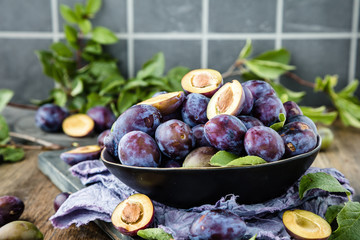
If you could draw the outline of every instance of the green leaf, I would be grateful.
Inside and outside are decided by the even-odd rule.
[[[0,112],[4,109],[13,96],[14,94],[15,93],[11,90],[7,89],[0,89]]]
[[[76,43],[77,41],[77,33],[76,29],[69,25],[65,25],[64,28],[64,30],[65,36],[68,42],[72,43]]]
[[[54,58],[51,52],[45,51],[35,51],[35,53],[39,60],[42,65],[43,71],[43,73],[47,76],[56,80],[56,78],[54,78],[54,66],[53,61],[54,63]]]
[[[299,102],[306,94],[306,92],[305,91],[297,92],[291,90],[287,88],[280,84],[273,82],[275,81],[270,81],[270,84],[273,88],[279,97],[282,101],[283,102],[290,101]],[[252,78],[255,79],[257,78]]]
[[[83,14],[84,16],[85,10],[84,5],[80,3],[75,3],[74,7],[75,13],[79,22],[83,19]]]
[[[169,86],[172,88],[172,91],[182,91],[181,80],[185,74],[187,74],[190,70],[189,68],[181,66],[180,66],[172,68],[168,71],[166,77],[168,81]]]
[[[88,0],[86,5],[86,9],[85,10],[87,14],[96,14],[101,7],[102,3],[102,1],[100,0]]]
[[[259,55],[252,59],[261,60],[275,62],[280,63],[286,65],[289,63],[290,59],[290,54],[286,49],[282,48],[282,49],[268,51],[263,53]]]
[[[9,128],[5,118],[1,115],[0,116],[0,143],[2,144],[6,144],[8,142],[9,138]]]
[[[243,47],[239,54],[238,59],[242,59],[246,58],[251,54],[252,50],[252,43],[250,39],[247,39],[245,46]]]
[[[302,177],[299,186],[299,197],[302,199],[305,193],[310,190],[313,189],[321,189],[330,192],[341,192],[345,193],[349,196],[352,194],[340,184],[335,178],[328,174],[322,172],[318,172],[316,173],[310,173]]]
[[[358,80],[355,80],[353,81],[347,85],[344,89],[343,89],[337,94],[341,97],[352,97],[357,89],[358,88],[359,82]]]
[[[343,209],[344,205],[331,205],[333,206],[329,206],[326,212],[325,217],[326,221],[330,224],[335,220],[339,212]]]
[[[273,124],[269,127],[276,131],[278,131],[282,128],[283,128],[284,125],[286,120],[286,115],[284,113],[280,113],[278,117],[279,121],[279,122]]]
[[[84,35],[88,34],[91,30],[92,29],[92,25],[90,21],[86,19],[82,19],[78,24],[80,29]]]
[[[102,84],[102,88],[100,92],[98,93],[101,95],[103,95],[117,89],[125,83],[125,80],[120,76],[112,76],[102,82],[108,84]]]
[[[86,99],[82,96],[77,96],[69,100],[69,102],[68,106],[69,110],[73,110],[78,111],[84,113],[85,113]]]
[[[83,92],[84,86],[82,81],[81,78],[76,78],[73,83],[72,85],[73,85],[71,93],[71,97],[72,95],[73,97],[78,95]]]
[[[247,155],[249,156],[241,157],[237,158],[226,164],[226,166],[243,166],[256,165],[266,163],[266,161],[261,158],[257,156],[253,156]]]
[[[167,233],[162,229],[158,228],[146,228],[148,229],[139,230],[137,233],[138,236],[144,239],[151,240],[169,240],[173,239],[172,235]]]
[[[131,81],[126,83],[123,88],[123,91],[126,91],[134,89],[138,87],[147,87],[149,85],[146,81],[138,79]]]
[[[117,107],[118,111],[120,114],[124,112],[127,109],[136,103],[137,99],[137,96],[131,92],[123,91],[119,94],[119,95],[117,103]]]
[[[338,113],[335,111],[330,112],[326,112],[326,107],[324,106],[319,107],[315,108],[311,107],[300,106],[300,108],[305,116],[309,117],[311,119],[315,122],[318,123],[322,123],[326,125],[330,125],[336,120]]]
[[[93,29],[92,36],[92,40],[101,44],[112,44],[117,42],[118,40],[118,39],[112,31],[107,28],[99,26]]]
[[[61,57],[70,58],[74,55],[73,54],[72,52],[64,43],[60,42],[56,42],[51,45],[50,48],[55,54]]]
[[[2,155],[4,161],[15,162],[22,160],[24,158],[25,154],[24,150],[20,148],[8,147],[3,147],[5,148],[0,148],[0,155]]]
[[[215,166],[225,166],[232,161],[238,158],[238,156],[229,152],[225,151],[218,151],[216,154],[211,157],[210,161],[210,165]]]
[[[61,4],[60,7],[60,11],[61,15],[64,19],[66,21],[69,23],[77,23],[78,19],[75,12],[68,6],[63,4]]]
[[[105,106],[109,104],[112,100],[112,98],[108,96],[101,96],[97,93],[93,92],[94,93],[90,93],[87,97],[87,101],[86,110],[87,110],[93,107],[98,106]]]
[[[249,239],[250,240],[256,240],[257,234],[254,235],[254,236]]]
[[[339,213],[337,217],[338,229],[333,232],[329,239],[330,240],[355,240],[360,239],[360,203],[358,202],[353,202],[349,201],[351,202],[347,202],[343,208]]]
[[[100,55],[102,52],[102,48],[100,44],[96,42],[90,40],[90,41],[87,42],[85,47],[84,50],[85,52],[97,55]]]
[[[273,79],[277,78],[282,74],[290,70],[296,69],[295,68],[295,67],[288,65],[283,64],[278,62],[261,60],[256,59],[252,59],[245,62],[245,65],[253,72],[257,75],[263,78],[268,79]]]
[[[50,95],[54,98],[54,102],[55,104],[60,106],[63,107],[66,105],[67,99],[66,93],[63,90],[59,89],[53,89],[52,91],[51,89]]]
[[[163,53],[162,52],[158,52],[160,53],[157,53],[149,60],[143,65],[141,70],[139,70],[136,76],[137,79],[144,79],[150,77],[160,77],[164,74],[165,64],[165,58]]]
[[[90,64],[90,70],[91,74],[96,75],[94,76],[99,76],[103,75],[108,76],[111,74],[116,73],[118,73],[118,69],[115,61],[95,61]]]

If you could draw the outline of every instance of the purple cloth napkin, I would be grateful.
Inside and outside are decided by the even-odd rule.
[[[256,234],[258,240],[290,240],[290,237],[284,229],[282,221],[282,215],[285,210],[295,208],[308,210],[324,217],[328,206],[344,203],[349,199],[343,194],[334,194],[316,189],[309,191],[301,201],[298,194],[298,181],[283,195],[279,197],[263,203],[247,205],[237,203],[235,194],[222,197],[215,205],[204,205],[188,209],[179,209],[167,206],[154,201],[155,215],[154,227],[159,227],[171,234],[177,240],[184,240],[189,239],[189,228],[194,219],[206,210],[213,209],[227,209],[238,215],[245,221],[247,228],[245,239],[248,239]],[[111,222],[111,215],[113,211],[118,204],[136,191],[127,186],[109,172],[102,162],[98,160],[91,160],[77,164],[70,168],[73,175],[79,178],[86,187],[73,194],[64,202],[56,213],[50,219],[54,227],[61,228],[66,228],[73,224],[80,226],[96,219],[108,222]],[[324,169],[316,168],[309,168],[306,173],[324,172],[329,174],[336,178],[342,185],[352,193],[354,192],[347,179],[338,170],[331,168]]]

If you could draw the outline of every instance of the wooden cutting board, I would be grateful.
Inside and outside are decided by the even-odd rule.
[[[50,151],[39,154],[38,161],[38,167],[42,173],[46,175],[61,191],[66,192],[75,192],[85,187],[80,181],[80,180],[72,175],[68,169],[71,167],[61,160],[59,156],[64,151]],[[115,229],[111,223],[107,223],[102,221],[95,221],[96,224],[111,238],[115,240],[126,240],[139,239],[137,238],[132,238],[124,235],[120,233]]]

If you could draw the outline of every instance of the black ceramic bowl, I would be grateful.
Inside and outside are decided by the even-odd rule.
[[[187,208],[205,204],[213,204],[222,197],[228,194],[233,194],[238,195],[238,202],[243,203],[250,204],[262,202],[279,196],[285,192],[308,169],[315,159],[320,149],[322,139],[318,137],[317,147],[310,152],[286,159],[260,165],[240,167],[218,167],[196,168],[192,169],[188,168],[166,168],[136,167],[123,165],[116,159],[109,154],[105,147],[102,152],[101,158],[107,168],[113,174],[123,182],[130,187],[141,193],[145,194],[154,200],[167,205],[180,208]]]

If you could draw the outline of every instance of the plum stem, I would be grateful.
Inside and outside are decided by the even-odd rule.
[[[7,105],[9,106],[23,109],[36,110],[39,108],[38,106],[30,105],[21,104],[12,102],[9,102]]]
[[[56,144],[52,143],[48,141],[31,136],[25,134],[19,133],[11,132],[8,134],[12,137],[13,137],[29,141],[42,145],[42,148],[40,149],[53,150],[59,150],[64,148],[63,146]],[[22,147],[24,148],[23,145]],[[28,149],[30,149],[29,147]]]

